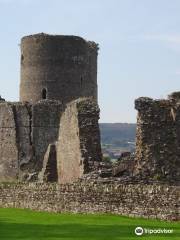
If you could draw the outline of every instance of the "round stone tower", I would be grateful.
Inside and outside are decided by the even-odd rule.
[[[33,103],[43,99],[60,100],[65,103],[80,97],[92,97],[97,101],[97,64],[98,46],[96,43],[87,41],[80,37],[74,36],[52,35],[42,33],[23,37],[21,41],[21,72],[20,95],[20,101],[29,101]]]

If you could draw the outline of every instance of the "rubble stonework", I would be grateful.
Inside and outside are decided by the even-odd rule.
[[[86,182],[77,182],[63,185],[59,184],[43,184],[31,183],[21,184],[23,183],[15,184],[0,184],[0,207],[27,208],[40,211],[78,213],[109,213],[148,218],[156,218],[166,220],[179,220],[179,212],[178,199],[179,187],[175,186],[161,185],[128,184],[122,184],[118,182],[111,181],[110,183],[102,182],[94,182],[90,181]]]
[[[18,169],[19,164],[18,159],[18,152],[16,134],[16,125],[14,115],[13,106],[12,104],[4,103],[0,103],[0,181],[10,181],[16,179],[18,175],[19,170]]]
[[[180,103],[179,98],[175,97],[175,99],[172,94],[169,99],[165,100],[155,100],[148,98],[140,98],[135,101],[135,107],[138,111],[137,123],[136,146],[135,162],[134,175],[138,175],[142,178],[146,179],[163,180],[170,182],[178,182],[180,179]],[[178,94],[174,95],[178,96]]]
[[[49,144],[48,148],[44,156],[43,162],[43,166],[41,171],[39,172],[38,176],[38,180],[41,182],[57,182],[58,180],[57,163],[57,157],[56,144]]]
[[[80,177],[84,174],[89,172],[90,168],[89,163],[100,162],[102,158],[100,140],[100,133],[98,124],[99,116],[99,109],[97,105],[92,100],[88,99],[79,99],[72,102],[67,105],[65,110],[62,115],[60,124],[60,128],[59,139],[57,143],[57,157],[59,180],[60,183],[68,182],[72,182],[76,179]]]

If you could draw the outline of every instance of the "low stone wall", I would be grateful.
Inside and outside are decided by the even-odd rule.
[[[40,211],[59,212],[86,213],[109,213],[120,214],[130,216],[136,216],[148,218],[156,218],[170,220],[178,220],[178,195],[179,187],[175,186],[159,185],[152,185],[128,184],[128,185],[116,183],[86,182],[78,182],[78,183],[62,185],[54,184],[41,184],[37,183],[21,184],[0,184],[0,207],[7,208],[11,207],[14,208],[27,208]]]

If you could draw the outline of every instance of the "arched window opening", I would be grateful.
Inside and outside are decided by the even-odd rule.
[[[42,99],[47,99],[47,90],[44,88],[42,91]]]

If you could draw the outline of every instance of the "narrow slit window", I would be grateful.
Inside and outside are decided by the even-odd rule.
[[[42,91],[42,99],[47,99],[47,90],[44,88]]]
[[[80,86],[82,89],[83,83],[83,78],[81,76],[80,82]]]
[[[21,63],[23,63],[24,57],[22,53],[21,58]]]

